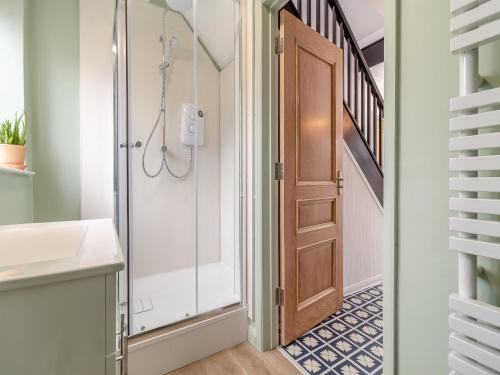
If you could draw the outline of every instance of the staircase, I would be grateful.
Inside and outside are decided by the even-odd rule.
[[[344,52],[344,139],[378,199],[383,206],[383,138],[384,102],[362,52],[358,44],[343,12],[337,0],[292,0],[284,7],[324,37],[341,48]]]

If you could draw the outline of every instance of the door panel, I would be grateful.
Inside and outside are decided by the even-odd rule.
[[[341,175],[343,142],[342,123],[342,51],[286,11],[280,13],[280,35],[283,39],[284,51],[280,56],[280,162],[284,163],[285,172],[280,184],[280,287],[284,289],[284,304],[280,308],[280,342],[285,345],[340,308],[342,304],[342,203],[341,190],[336,177]]]
[[[332,153],[334,149],[332,142],[332,129],[329,125],[332,113],[331,104],[331,97],[332,71],[330,65],[298,45],[297,52],[298,56],[297,75],[297,92],[300,99],[298,103],[298,123],[297,142],[298,182],[307,182],[332,181]],[[324,96],[317,96],[316,92],[323,92]]]

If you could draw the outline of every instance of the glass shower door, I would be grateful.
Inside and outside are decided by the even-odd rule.
[[[129,334],[135,335],[239,303],[241,299],[241,251],[240,236],[242,196],[241,191],[242,162],[241,158],[240,35],[240,2],[232,0],[193,0],[178,1],[150,0],[128,0],[128,135],[128,198]]]
[[[193,18],[196,25],[194,32],[198,48],[195,54],[196,78],[195,100],[199,112],[203,113],[203,118],[199,118],[200,122],[196,163],[197,192],[198,284],[198,313],[204,313],[240,302],[240,266],[239,262],[240,194],[239,178],[240,174],[240,134],[239,45],[239,2],[230,0],[209,1],[205,0],[196,0]]]
[[[194,166],[196,154],[192,145],[183,138],[181,132],[181,122],[192,117],[194,61],[193,33],[181,13],[169,9],[164,2],[146,2],[142,0],[132,0],[129,18],[129,114],[130,138],[134,147],[130,150],[130,188],[131,278],[131,333],[135,334],[177,322],[196,315],[196,278],[197,270],[195,250],[196,246],[195,209],[196,195]]]

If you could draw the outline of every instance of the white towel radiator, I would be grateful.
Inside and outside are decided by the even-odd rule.
[[[449,201],[450,210],[454,213],[450,220],[450,248],[458,252],[458,294],[452,294],[449,299],[450,310],[449,325],[452,332],[449,338],[450,353],[448,359],[451,374],[500,374],[500,308],[477,301],[477,256],[500,259],[500,221],[495,221],[493,215],[500,215],[500,200],[490,193],[500,193],[500,177],[491,177],[499,174],[490,172],[500,171],[500,133],[496,127],[500,125],[500,110],[493,109],[500,104],[500,87],[479,91],[480,79],[478,72],[478,47],[500,38],[500,0],[451,0],[451,52],[459,56],[460,91],[459,96],[450,100],[450,110],[456,117],[450,118],[450,169],[454,174],[450,179],[450,190],[456,194]]]

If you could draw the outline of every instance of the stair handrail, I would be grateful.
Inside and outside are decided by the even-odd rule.
[[[383,175],[383,147],[384,101],[367,62],[338,0],[305,0],[305,10],[302,4],[303,0],[295,0],[297,5],[291,0],[286,4],[302,21],[343,50],[345,62],[344,71],[344,104],[364,141],[379,170]],[[315,2],[316,24],[312,26],[313,2]],[[330,25],[330,18],[333,23]]]
[[[340,24],[341,23],[344,25],[347,32],[348,38],[353,46],[358,57],[362,63],[362,67],[370,82],[370,85],[382,107],[384,106],[384,101],[372,74],[371,73],[369,66],[359,45],[350,26],[344,13],[338,1],[339,0],[327,0],[333,12],[337,12],[337,16],[342,22],[336,21]]]

